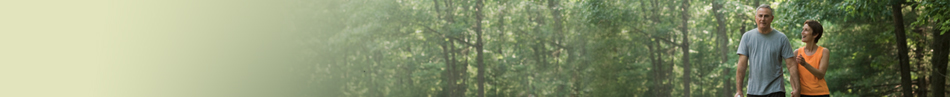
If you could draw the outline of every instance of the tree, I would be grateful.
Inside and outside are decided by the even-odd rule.
[[[903,18],[901,10],[902,9],[901,4],[904,1],[898,0],[892,0],[891,8],[893,16],[895,29],[895,33],[897,38],[898,52],[900,62],[899,63],[900,67],[901,83],[903,95],[905,97],[909,97],[913,96],[912,92],[911,83],[909,60],[907,48],[906,34],[904,32]]]
[[[905,96],[909,94],[920,96],[945,95],[949,37],[945,33],[948,28],[946,1],[932,0],[907,0],[895,7],[891,0],[829,0],[825,1],[805,0],[756,0],[752,1],[730,0],[543,0],[470,0],[350,0],[344,1],[302,0],[295,11],[295,30],[299,32],[308,64],[292,69],[302,79],[309,79],[304,91],[321,91],[302,95],[336,97],[343,96],[404,97],[434,96],[439,97],[512,97],[535,96],[547,97],[650,96],[660,97],[704,95],[730,96],[736,91],[729,88],[735,75],[730,73],[737,57],[728,50],[736,46],[741,33],[729,33],[735,31],[744,32],[751,23],[749,15],[758,4],[771,4],[777,7],[774,27],[787,35],[790,42],[799,40],[802,21],[808,19],[819,20],[827,28],[818,45],[834,50],[826,76],[831,93],[840,96]],[[916,64],[914,68],[906,68],[906,64]],[[898,60],[902,54],[908,59]],[[908,73],[911,83],[907,85]],[[793,46],[801,43],[793,42]]]
[[[920,2],[916,2],[915,6],[921,7],[921,16],[917,17],[917,21],[913,23],[914,25],[927,26],[932,27],[930,33],[933,38],[930,46],[932,47],[932,55],[930,61],[933,69],[930,75],[930,89],[931,96],[935,97],[946,96],[946,88],[947,66],[950,53],[950,35],[947,35],[947,32],[950,32],[950,22],[944,22],[950,20],[950,17],[946,17],[950,9],[943,5],[950,4],[950,2],[937,0],[921,0]]]
[[[682,0],[684,1],[682,4],[681,10],[683,11],[681,16],[682,16],[681,32],[683,36],[682,37],[682,41],[680,45],[681,47],[683,56],[681,60],[682,60],[684,69],[683,81],[685,96],[688,97],[690,96],[691,85],[690,81],[692,76],[690,76],[692,69],[691,71],[690,65],[689,58],[690,60],[689,47],[690,42],[689,39],[689,28],[687,24],[688,24],[689,18],[689,9],[690,3],[689,5],[690,0]]]
[[[477,0],[475,9],[476,11],[476,22],[475,20],[476,25],[474,29],[475,29],[476,35],[476,42],[475,46],[476,50],[476,62],[478,67],[477,74],[478,89],[477,93],[477,97],[484,97],[485,89],[484,90],[485,76],[485,69],[483,53],[482,23],[481,23],[483,16],[482,12],[482,8],[484,5],[483,0]]]
[[[939,33],[946,33],[948,30],[939,31],[941,30],[936,30],[931,34],[934,38],[932,44],[933,42],[933,55],[930,61],[932,62],[933,68],[933,72],[931,75],[930,87],[932,92],[931,96],[937,97],[941,96],[945,96],[946,92],[939,92],[941,91],[945,91],[947,72],[948,56],[950,52],[946,50],[950,49],[950,35],[944,34]]]
[[[728,45],[727,33],[726,28],[726,22],[724,16],[720,11],[723,7],[722,1],[715,0],[713,1],[712,2],[712,10],[711,10],[715,17],[715,19],[717,23],[716,31],[717,35],[717,46],[720,51],[721,55],[722,55],[720,63],[723,63],[728,61],[728,57],[725,56],[730,56],[728,47],[725,45]]]

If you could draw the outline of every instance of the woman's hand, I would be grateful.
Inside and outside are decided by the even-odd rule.
[[[802,65],[808,65],[808,64],[805,60],[800,54],[799,57],[798,55],[796,59],[797,63],[798,63]]]
[[[797,91],[793,91],[790,93],[791,97],[800,97],[800,95]]]

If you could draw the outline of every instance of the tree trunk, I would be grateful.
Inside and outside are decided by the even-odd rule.
[[[461,89],[457,83],[460,77],[460,74],[461,70],[457,68],[460,66],[465,66],[461,64],[460,64],[457,58],[459,50],[455,47],[455,42],[458,42],[456,41],[450,41],[449,45],[448,45],[450,50],[449,54],[450,61],[446,68],[448,68],[447,71],[449,74],[449,82],[446,83],[451,87],[448,89],[450,96],[456,96],[460,95],[459,90],[461,90]]]
[[[476,11],[476,22],[475,20],[476,25],[474,31],[475,29],[476,35],[476,46],[475,44],[476,52],[476,63],[478,67],[476,76],[477,78],[478,88],[477,93],[477,97],[484,97],[485,90],[484,87],[485,80],[484,75],[485,77],[485,71],[483,51],[482,27],[483,26],[481,22],[483,18],[482,7],[484,6],[483,1],[485,0],[477,0],[475,9]]]
[[[893,18],[895,23],[895,29],[898,46],[898,51],[900,70],[902,93],[904,97],[909,97],[913,96],[910,73],[908,51],[905,33],[904,31],[903,18],[902,19],[901,4],[897,2],[896,4],[897,0],[895,0],[895,3],[891,5],[893,14]]]
[[[655,45],[654,50],[656,52],[651,52],[651,54],[655,54],[656,58],[655,60],[656,68],[656,72],[659,76],[656,82],[658,86],[657,91],[657,97],[666,97],[671,96],[672,90],[673,85],[671,81],[674,78],[670,78],[672,71],[672,65],[665,65],[663,59],[670,59],[668,58],[662,58],[663,56],[664,49],[660,49],[663,47],[657,38],[657,41],[653,41],[653,45]],[[653,20],[653,24],[656,25],[663,22],[659,17],[662,17],[658,11],[661,8],[659,4],[663,4],[658,0],[652,0],[651,5],[653,14],[652,18]],[[650,36],[653,37],[668,37],[666,36]],[[665,32],[657,32],[660,33],[667,33]],[[657,29],[656,27],[652,29]]]
[[[382,65],[381,58],[383,57],[380,51],[376,50],[378,51],[374,51],[374,55],[373,57],[374,63],[371,67],[373,68],[369,69],[372,73],[371,77],[370,78],[370,82],[374,84],[372,85],[374,86],[370,87],[372,92],[371,92],[373,96],[379,97],[383,97],[385,96],[380,89],[378,82],[376,82],[377,77],[379,77],[378,70],[376,69],[380,68],[380,65]]]
[[[534,50],[535,58],[537,66],[543,70],[547,65],[543,55],[544,51],[544,38],[541,36],[544,36],[541,31],[542,31],[542,25],[544,25],[544,17],[541,13],[541,9],[535,9],[534,13],[536,17],[535,17],[533,21],[537,23],[534,28],[533,27],[535,36],[531,36],[535,38],[535,41],[531,41],[535,44],[532,49]]]
[[[505,55],[502,49],[504,47],[502,43],[506,42],[505,41],[505,35],[504,37],[505,31],[505,21],[504,17],[506,13],[505,9],[504,8],[508,6],[502,6],[502,7],[499,11],[498,15],[496,16],[498,24],[497,28],[498,34],[498,43],[495,43],[496,49],[496,53],[493,54],[495,54],[503,56]],[[496,84],[502,81],[499,80],[505,80],[498,77],[505,74],[505,73],[502,69],[502,72],[494,72],[491,82],[495,83]],[[492,93],[496,96],[501,96],[504,95],[498,92],[500,91],[504,91],[501,89],[506,89],[504,88],[494,88],[493,90],[496,92]],[[503,60],[497,59],[496,59],[495,63],[499,63],[495,66],[502,67],[510,67],[508,66],[501,66],[504,65],[508,65],[508,63],[500,63],[498,62],[504,62]],[[499,1],[499,3],[505,3],[500,1]],[[507,5],[505,4],[500,4],[503,5]],[[504,69],[506,68],[501,68]]]
[[[405,84],[407,85],[405,86],[412,88],[414,85],[414,81],[412,78],[413,72],[411,71],[415,71],[415,66],[413,62],[416,62],[415,58],[409,57],[407,55],[406,59],[410,60],[406,62],[405,67],[403,67],[406,73],[404,76],[406,80],[407,81],[402,83]],[[410,42],[409,46],[406,47],[406,52],[409,52],[411,55],[412,53],[412,45]],[[416,94],[417,93],[410,92],[409,95]]]
[[[443,82],[445,83],[441,92],[440,96],[455,96],[458,94],[457,91],[458,90],[456,82],[457,82],[458,75],[456,72],[456,62],[454,57],[456,52],[454,44],[454,39],[449,41],[444,41],[440,43],[442,50],[444,63],[446,68],[442,75]],[[441,0],[433,0],[434,2],[435,9],[437,13],[440,17],[439,18],[448,22],[442,26],[443,30],[449,33],[452,30],[448,30],[454,22],[454,15],[452,14],[454,10],[451,5],[452,5],[451,0],[444,0],[440,6],[439,1]],[[446,37],[439,37],[444,39]],[[444,9],[441,7],[444,6]]]
[[[729,50],[726,45],[728,44],[728,41],[726,33],[727,33],[726,28],[725,20],[723,14],[718,12],[722,7],[723,6],[720,2],[716,1],[711,1],[713,2],[712,6],[713,10],[712,10],[718,25],[717,26],[717,40],[718,48],[720,51],[721,55],[721,59],[720,63],[723,63],[728,61],[728,57],[726,56],[729,56],[728,51]]]
[[[720,50],[721,56],[720,54],[721,59],[720,63],[722,64],[723,63],[728,62],[728,56],[730,56],[729,51],[730,50],[727,46],[729,41],[728,38],[727,34],[725,21],[723,13],[718,12],[722,9],[723,5],[721,2],[717,1],[712,1],[713,13],[717,22],[717,39],[718,43],[717,43]],[[731,94],[733,90],[730,90],[733,88],[725,88],[725,92],[721,92],[723,97],[727,96],[731,96]],[[723,83],[724,86],[733,86],[728,80],[724,80]],[[722,75],[728,75],[729,73],[729,69],[724,69],[726,70],[722,70]]]
[[[733,92],[734,94],[736,90],[732,90],[735,88],[725,88],[726,91],[722,91],[723,95],[721,96],[726,97],[732,96]],[[726,78],[722,80],[723,85],[727,87],[734,86],[734,82],[730,82],[730,81],[734,81],[727,78]],[[731,74],[735,74],[735,72],[730,71],[735,69],[726,69],[721,71],[723,72],[719,74],[726,75]],[[733,78],[735,77],[730,77]]]
[[[463,60],[459,61],[458,57],[457,59],[458,53],[464,54],[461,56],[466,56],[468,55],[467,50],[469,49],[467,49],[460,51],[457,49],[455,49],[459,52],[455,52],[456,54],[456,58],[452,59],[456,60],[454,65],[455,69],[455,76],[456,82],[455,86],[457,88],[453,91],[457,92],[455,93],[455,97],[464,97],[468,89],[468,80],[469,76],[468,71],[469,62],[468,58],[460,58]]]
[[[927,44],[926,41],[926,37],[924,33],[923,32],[923,27],[918,26],[914,28],[913,33],[917,33],[916,38],[915,40],[917,44],[914,51],[915,51],[914,59],[917,59],[915,63],[916,63],[916,71],[912,71],[912,72],[916,72],[917,74],[922,75],[925,70],[923,67],[924,65],[923,60],[925,60],[924,57],[925,47],[927,46],[920,44]],[[917,80],[916,85],[918,87],[916,91],[915,89],[915,94],[917,94],[917,97],[926,97],[927,93],[927,80],[926,80],[928,76],[920,76],[915,80]],[[915,11],[917,10],[913,11],[911,12],[917,12]]]
[[[349,57],[348,50],[342,50],[343,54],[342,61],[343,59],[342,67],[349,68],[350,68],[350,65],[348,65],[349,61],[348,62]],[[347,82],[352,82],[351,78],[349,78],[350,76],[350,72],[344,71],[344,73],[342,77],[340,78],[342,78],[344,82],[345,80],[344,84],[349,83]],[[349,92],[346,90],[351,90],[350,85],[343,85],[344,92]]]
[[[672,96],[672,90],[675,86],[675,83],[673,81],[675,78],[673,74],[674,63],[673,60],[670,60],[670,63],[665,63],[666,61],[662,59],[674,59],[675,57],[676,56],[672,56],[676,49],[675,44],[674,44],[667,42],[663,42],[670,48],[663,48],[664,46],[659,41],[655,41],[653,42],[657,45],[656,50],[659,52],[656,52],[658,58],[657,61],[661,68],[661,76],[660,80],[663,81],[662,88],[661,86],[662,91],[660,97],[667,97]],[[669,39],[669,37],[667,37],[663,39]]]
[[[746,25],[741,25],[739,29],[741,30],[737,31],[738,33],[738,35],[736,35],[741,37],[747,30],[746,29]],[[746,23],[744,21],[746,20],[743,20],[742,23]]]
[[[564,35],[562,25],[561,17],[561,13],[559,9],[559,1],[557,0],[548,0],[548,6],[551,11],[551,15],[553,16],[554,23],[553,27],[555,35],[554,39],[551,40],[553,40],[555,44],[553,45],[560,45],[564,43],[563,39]],[[562,90],[566,89],[563,87],[566,85],[561,84],[558,88],[559,95],[555,95],[558,96],[565,96],[560,92],[566,92]],[[557,68],[561,68],[560,64],[559,63],[561,62],[556,62],[554,63]],[[557,69],[557,74],[560,74],[561,70],[562,69]],[[556,58],[560,56],[556,55],[552,55],[552,57]],[[558,76],[558,80],[562,80],[561,76]],[[562,49],[566,49],[564,48],[559,48]]]
[[[554,27],[555,36],[556,34],[555,40],[558,40],[558,44],[560,44],[560,40],[563,39],[563,34],[564,36],[562,29],[561,13],[559,9],[559,1],[557,0],[548,0],[548,6],[552,11],[551,13],[553,17],[554,23]]]
[[[681,60],[683,61],[683,67],[684,73],[683,77],[684,93],[685,97],[690,97],[691,91],[690,79],[691,77],[691,71],[689,59],[689,37],[688,29],[689,11],[690,1],[688,0],[683,0],[683,7],[682,5],[681,9],[683,12],[681,16],[682,16],[682,21],[683,21],[681,26],[682,40],[681,46],[683,56]]]
[[[447,70],[442,73],[442,78],[445,83],[444,89],[442,89],[443,93],[442,91],[440,95],[452,95],[451,90],[455,90],[451,87],[454,85],[450,82],[454,82],[452,80],[451,73],[452,75],[451,61],[452,61],[449,57],[450,53],[449,55],[450,50],[448,47],[448,42],[450,41],[444,41],[440,44],[443,52],[443,57],[446,69]]]
[[[650,53],[649,57],[652,64],[651,75],[652,76],[653,76],[652,80],[653,84],[652,84],[650,89],[648,93],[653,93],[652,97],[653,96],[656,97],[660,97],[659,93],[663,93],[659,91],[658,91],[661,86],[660,77],[661,77],[660,72],[662,69],[658,63],[657,59],[655,55],[654,44],[653,42],[648,42],[648,52]]]
[[[675,86],[674,80],[675,78],[674,72],[673,70],[675,66],[675,61],[671,59],[675,59],[675,56],[672,55],[675,53],[676,46],[674,44],[670,43],[667,43],[668,47],[665,52],[665,55],[668,56],[666,59],[670,59],[668,64],[669,65],[664,65],[666,70],[665,71],[666,83],[667,87],[665,88],[665,92],[671,93],[669,94],[665,94],[668,96],[672,96],[673,89]],[[662,56],[664,55],[659,55]]]
[[[933,69],[931,75],[930,79],[930,83],[932,90],[932,97],[945,97],[945,90],[947,70],[948,59],[950,52],[948,49],[950,49],[950,42],[948,42],[949,35],[943,34],[945,35],[940,35],[939,28],[935,28],[934,32],[932,32],[932,36],[934,37],[933,42],[933,51],[931,59]]]

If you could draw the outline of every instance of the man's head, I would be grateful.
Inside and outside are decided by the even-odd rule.
[[[771,23],[774,18],[773,13],[773,9],[767,4],[763,4],[757,7],[754,15],[755,19],[755,23],[757,24],[757,28],[761,30],[770,29],[770,27]]]

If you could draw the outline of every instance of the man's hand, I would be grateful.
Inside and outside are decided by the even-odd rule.
[[[797,92],[799,91],[792,91],[791,93],[791,97],[799,97],[800,95],[801,94]]]
[[[741,91],[739,91],[733,96],[736,97],[742,97],[742,95]]]

